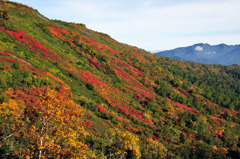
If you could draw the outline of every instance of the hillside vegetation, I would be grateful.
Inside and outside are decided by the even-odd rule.
[[[240,120],[239,116],[240,104],[240,66],[236,65],[229,66],[213,65],[207,65],[190,62],[179,61],[155,55],[138,48],[117,42],[108,35],[88,29],[84,24],[69,23],[57,20],[51,20],[29,7],[18,3],[8,2],[1,9],[7,10],[9,19],[1,18],[0,25],[0,158],[120,158],[140,158],[144,159],[169,158],[239,158],[240,152]]]

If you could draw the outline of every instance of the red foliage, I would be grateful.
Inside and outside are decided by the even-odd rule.
[[[63,33],[67,34],[71,33],[67,30],[62,28],[59,28],[55,26],[50,26],[48,27],[50,30],[50,32],[59,37],[60,35],[61,37]]]
[[[152,139],[156,141],[160,141],[160,140],[157,136],[153,135],[152,138]]]
[[[66,60],[66,59],[63,55],[61,58],[62,60]]]
[[[116,116],[116,118],[119,122],[123,122],[124,120],[124,119],[118,116]]]
[[[95,66],[95,67],[99,68],[99,67],[103,69],[104,70],[106,70],[102,65],[98,63],[98,61],[96,57],[92,57],[94,58],[89,59],[89,62]]]
[[[13,59],[9,59],[6,61],[13,63],[15,63],[17,61]]]
[[[141,111],[139,111],[139,112],[134,109],[135,108],[130,107],[131,113],[136,114],[134,115],[139,115],[143,116],[143,112]]]
[[[216,133],[218,137],[223,137],[223,131],[219,130],[216,130]]]
[[[81,35],[81,41],[88,41],[90,43],[95,45],[95,49],[96,48],[101,51],[103,51],[101,48],[103,48],[106,49],[115,54],[122,54],[120,52],[115,50],[110,47],[95,40],[89,37],[83,35],[82,37]],[[100,49],[100,47],[97,46],[101,46],[101,47]]]
[[[118,62],[118,66],[119,65],[127,66],[128,68],[133,74],[132,76],[137,77],[142,77],[142,71],[139,70],[131,66],[119,59],[114,59]]]
[[[76,46],[73,42],[73,38],[70,38],[70,39],[65,36],[64,34],[69,35],[70,33],[71,32],[66,29],[60,28],[59,28],[55,26],[50,26],[47,28],[49,28],[51,33],[65,41],[69,41],[70,42],[72,46]],[[78,33],[74,33],[75,36],[79,34]]]
[[[62,94],[63,94],[67,93],[65,94],[70,95],[73,93],[71,91],[63,87],[62,86],[59,92]]]
[[[227,122],[225,120],[220,118],[216,116],[211,116],[211,117],[214,121],[218,121]]]
[[[202,113],[200,111],[196,110],[194,110],[194,109],[182,104],[178,103],[179,102],[174,102],[174,104],[181,107],[183,111],[185,109],[193,113]]]
[[[99,67],[100,65],[97,63],[99,62],[94,59],[89,59],[89,62],[95,66],[95,67]]]
[[[148,119],[144,119],[143,112],[141,111],[139,112],[134,109],[131,107],[130,106],[131,114],[131,115],[136,117],[140,120],[145,122],[150,125],[151,125],[155,124],[150,120]]]
[[[111,121],[109,120],[103,119],[104,121],[110,125],[112,125]]]
[[[45,57],[49,57],[49,54],[46,52],[45,52],[41,54]]]
[[[54,79],[60,81],[59,79],[50,73],[45,71],[41,72],[45,75],[49,76]]]
[[[171,102],[172,103],[173,103],[178,106],[182,108],[182,110],[187,110],[191,112],[192,113],[202,113],[200,111],[196,110],[194,110],[194,109],[187,106],[179,103],[171,100],[172,99],[164,98],[162,99],[167,100]]]
[[[129,84],[138,88],[142,88],[144,87],[138,80],[133,77],[135,76],[130,75],[123,69],[116,64],[112,62],[110,62],[110,63],[112,67],[112,68],[117,76],[122,79],[126,80]]]
[[[28,7],[22,6],[12,4],[10,4],[16,8],[22,9],[30,11],[34,11],[34,9]]]
[[[96,126],[96,124],[91,120],[85,120],[85,124],[84,127],[87,128],[91,128]]]
[[[98,50],[102,52],[104,52],[104,49],[97,47],[99,46],[94,45],[93,47]]]
[[[32,70],[34,71],[38,71],[39,70],[35,68],[30,65],[27,66],[27,67]]]
[[[196,136],[192,134],[189,134],[188,137],[192,137],[190,138],[196,139]]]
[[[25,43],[29,44],[31,48],[37,51],[40,50],[49,51],[43,46],[44,45],[40,43],[32,37],[21,30],[17,31],[19,32],[6,32],[9,33],[11,35],[12,35],[18,40],[23,43]]]
[[[140,101],[147,101],[146,97],[147,98],[152,98],[152,99],[157,97],[157,95],[153,93],[149,92],[146,92],[146,91],[139,88],[137,88],[137,92],[134,96],[134,98]]]
[[[98,104],[95,105],[99,108],[100,113],[101,112],[106,113],[107,112],[106,108]]]
[[[97,87],[100,86],[107,87],[107,85],[99,79],[92,74],[86,71],[82,73],[81,74],[85,81],[86,81],[89,83],[95,84],[93,85]]]
[[[130,113],[128,109],[125,105],[121,105],[121,106],[117,104],[114,106],[118,106],[116,107],[126,115],[130,115]]]
[[[6,34],[12,35],[19,41],[24,45],[35,52],[36,53],[41,50],[43,51],[43,55],[46,57],[49,57],[56,61],[60,60],[59,59],[59,57],[55,55],[46,48],[44,47],[42,43],[39,42],[31,36],[27,34],[21,30],[19,30],[16,32],[11,31],[4,28],[5,27],[0,27],[0,31],[1,29],[2,31],[8,33]]]
[[[3,65],[3,67],[8,68],[10,67],[7,65]]]
[[[5,57],[0,57],[0,61],[4,61],[3,60],[7,61],[9,59]]]
[[[36,88],[34,87],[31,88],[31,90],[27,90],[26,88],[19,87],[19,90],[8,89],[10,90],[6,91],[6,94],[10,96],[14,96],[15,98],[20,99],[24,101],[29,105],[30,103],[30,105],[34,105],[38,107],[39,107],[39,101],[38,97],[35,97],[40,94],[36,94]]]
[[[4,52],[4,56],[10,56],[10,55],[9,51],[5,50]]]
[[[26,70],[26,67],[24,65],[20,64],[20,70]]]
[[[13,63],[17,62],[15,61],[17,60],[11,59],[13,58],[9,59],[5,57],[0,57],[0,61],[5,61]]]
[[[26,64],[26,62],[19,60],[16,61],[23,64]]]
[[[30,89],[23,87],[18,87],[18,90],[15,90],[11,88],[8,89],[5,93],[11,97],[15,97],[14,98],[23,100],[26,104],[27,106],[30,105],[32,106],[33,105],[39,108],[40,108],[39,99],[40,95],[42,95],[46,93],[48,86],[46,86],[39,88],[34,87],[36,86],[31,86],[31,88]],[[61,94],[59,97],[59,100],[63,101],[72,99],[67,95],[65,94]]]
[[[147,123],[147,124],[151,125],[155,124],[150,120],[148,119],[144,119],[143,114],[142,110],[141,112],[140,110],[139,112],[134,109],[131,106],[130,109],[125,105],[124,104],[122,105],[117,104],[117,101],[116,100],[112,100],[111,103],[111,105],[119,110],[126,115],[128,115],[132,117],[136,117],[140,120]],[[119,116],[117,119],[120,120],[121,120]]]
[[[151,120],[147,119],[144,119],[145,122],[149,125],[153,125],[154,124]]]
[[[184,94],[186,96],[188,96],[188,92],[185,90],[181,88],[178,88],[178,90]]]
[[[130,126],[127,126],[126,124],[125,129],[127,129],[129,131],[136,133],[140,132],[139,131],[139,130]]]

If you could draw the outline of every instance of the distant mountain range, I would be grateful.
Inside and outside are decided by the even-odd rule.
[[[156,53],[158,55],[172,58],[185,61],[190,61],[207,64],[216,64],[229,65],[236,64],[240,65],[240,45],[225,45],[227,44],[212,45],[201,43],[199,43],[194,45],[186,47],[182,47],[171,50],[163,51]]]

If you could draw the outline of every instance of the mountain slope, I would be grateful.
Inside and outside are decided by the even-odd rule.
[[[240,64],[240,45],[227,45],[223,44],[215,45],[212,46],[208,44],[199,43],[188,47],[184,47],[178,48],[172,50],[164,51],[155,54],[159,55],[185,61],[190,61],[207,64],[220,64],[225,65]]]
[[[240,86],[239,82],[240,74],[240,67],[235,65],[231,66],[206,65],[179,61],[155,55],[138,48],[117,42],[108,35],[87,29],[85,25],[51,20],[43,16],[33,9],[27,6],[18,3],[8,2],[5,7],[9,14],[10,20],[1,19],[2,23],[0,30],[0,100],[1,104],[0,111],[0,119],[2,124],[0,128],[0,147],[1,157],[16,158],[67,158],[170,158],[224,158],[239,155],[239,134]]]

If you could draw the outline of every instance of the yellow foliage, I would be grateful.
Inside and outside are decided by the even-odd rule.
[[[150,119],[151,121],[152,117],[151,115],[150,112],[145,113],[144,111],[143,115],[145,119]]]
[[[162,72],[162,68],[158,66],[157,67],[157,71]]]
[[[120,150],[117,152],[121,153],[128,150],[133,152],[133,153],[137,159],[141,157],[139,141],[139,137],[138,136],[133,134],[128,131],[125,131],[123,132],[116,128],[112,130],[114,135],[116,135],[121,138],[122,141],[120,141],[123,147],[123,150]]]
[[[220,148],[220,149],[216,147],[218,146],[214,145],[213,144],[213,148],[216,153],[220,153],[227,154],[228,152],[228,148]]]
[[[22,100],[18,100],[18,96],[14,94],[14,89],[8,89],[5,93],[16,99],[11,99],[7,102],[0,104],[0,116],[7,119],[1,124],[6,125],[11,124],[11,132],[17,135],[18,133],[23,134],[23,137],[27,138],[31,141],[28,146],[22,150],[22,155],[28,158],[32,158],[36,155],[34,153],[38,152],[38,158],[47,158],[52,157],[63,158],[67,157],[74,158],[87,158],[89,151],[88,146],[79,139],[82,137],[84,137],[89,134],[84,130],[82,117],[85,113],[84,109],[77,104],[71,99],[64,95],[52,90],[48,86],[41,89],[42,94],[39,95],[39,101],[35,103],[35,105],[26,103]],[[31,90],[36,90],[39,88],[31,87]],[[11,119],[11,123],[9,123],[9,119]]]
[[[12,118],[12,121],[15,121],[13,125],[12,126],[12,132],[21,128],[23,123],[22,120],[24,116],[24,111],[25,105],[21,102],[17,103],[14,99],[10,99],[7,103],[2,103],[0,106],[0,116],[5,117],[3,118],[7,120],[2,121],[1,125],[7,125],[8,123],[7,118],[10,117]]]
[[[44,149],[48,149],[48,153],[53,152],[49,154],[57,154],[61,156],[65,156],[66,154],[70,157],[77,158],[86,158],[86,152],[89,148],[83,142],[79,141],[79,136],[85,136],[88,134],[84,131],[82,117],[84,114],[84,110],[79,106],[72,100],[66,100],[65,102],[61,95],[57,92],[47,87],[45,94],[40,95],[40,113],[43,119],[40,121],[43,125],[42,127],[38,128],[33,127],[33,133],[32,134],[37,136],[37,141],[40,148],[41,145]],[[53,129],[55,133],[49,137],[48,130]]]
[[[58,70],[53,68],[51,68],[50,67],[49,72],[56,75],[57,74],[61,71]]]
[[[157,155],[160,158],[165,158],[166,156],[167,150],[164,146],[163,144],[158,141],[153,140],[154,139],[150,138],[146,139],[143,143],[143,156],[146,157],[146,156],[151,157],[149,156],[154,154],[156,158]]]

